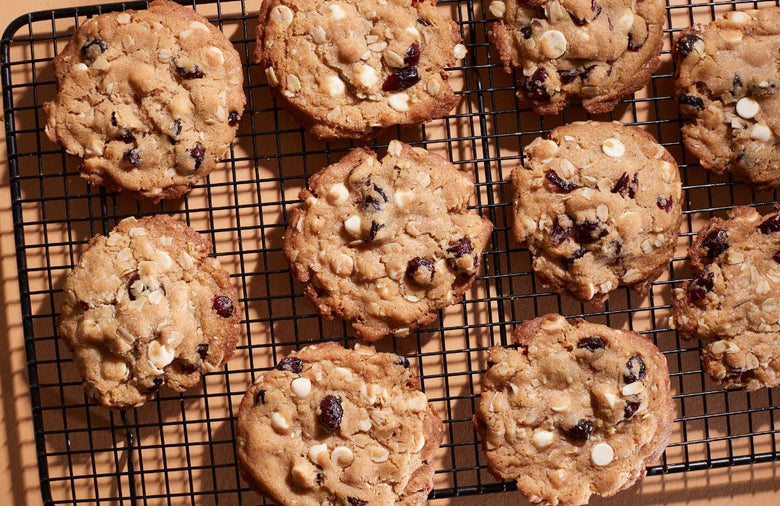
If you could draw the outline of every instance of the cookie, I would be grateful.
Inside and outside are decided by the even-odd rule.
[[[356,345],[354,350],[345,349],[335,342],[305,347],[281,360],[274,370],[261,374],[242,400],[238,415],[237,444],[239,466],[243,476],[252,488],[281,505],[315,506],[404,505],[424,505],[433,486],[432,456],[441,443],[443,430],[441,421],[409,369],[409,360],[390,353],[377,353],[372,347]]]
[[[297,279],[306,285],[304,293],[314,301],[321,316],[330,320],[336,316],[349,320],[360,339],[376,340],[388,335],[403,337],[436,319],[436,310],[456,303],[470,286],[477,273],[482,252],[491,234],[492,223],[467,206],[475,190],[471,175],[461,171],[440,156],[393,140],[381,161],[373,151],[363,148],[355,149],[335,164],[323,169],[309,179],[308,186],[299,193],[304,206],[292,210],[284,242],[284,252]]]
[[[659,64],[663,42],[662,28],[666,12],[664,0],[633,1],[629,0],[492,0],[488,10],[497,19],[490,36],[506,71],[515,75],[519,97],[541,114],[558,114],[568,102],[580,101],[588,113],[604,113],[613,110],[620,99],[644,87]]]
[[[651,135],[637,128],[616,123],[577,122],[553,129],[548,139],[536,138],[525,150],[526,166],[514,169],[511,176],[514,187],[514,235],[519,243],[526,244],[533,255],[533,270],[541,280],[557,293],[567,293],[578,300],[601,307],[608,294],[622,282],[642,295],[647,292],[651,284],[666,268],[673,253],[681,222],[682,186],[675,160]]]
[[[673,47],[673,56],[677,65],[676,90],[681,112],[691,118],[683,127],[683,140],[687,149],[699,159],[702,167],[717,174],[730,171],[750,184],[768,190],[780,184],[780,90],[780,8],[772,7],[759,10],[727,12],[723,18],[706,25],[696,25],[685,30],[678,36]]]
[[[518,349],[492,348],[488,355],[489,368],[483,378],[479,404],[475,419],[487,457],[489,469],[500,479],[516,480],[518,489],[530,502],[557,505],[585,505],[592,493],[607,497],[629,487],[645,475],[645,466],[661,457],[670,439],[674,414],[668,367],[664,356],[650,341],[634,333],[576,319],[568,322],[560,315],[550,314],[523,323],[512,335]]]
[[[780,211],[763,216],[751,207],[741,206],[729,211],[727,219],[715,217],[697,235],[688,253],[693,273],[692,279],[673,291],[673,323],[682,337],[702,339],[702,360],[704,368],[715,382],[725,387],[743,387],[749,390],[780,385],[780,299],[777,295],[780,291]]]
[[[88,182],[154,200],[177,198],[204,180],[227,151],[235,135],[245,102],[241,60],[228,39],[205,18],[191,9],[166,0],[156,0],[150,4],[148,10],[117,12],[96,16],[80,26],[69,43],[53,61],[59,89],[56,98],[43,106],[47,116],[46,133],[51,140],[63,146],[67,152],[83,159],[79,171]]]
[[[255,58],[264,67],[268,83],[276,97],[295,119],[319,139],[350,138],[371,138],[391,125],[415,125],[447,115],[459,101],[450,85],[444,68],[453,66],[467,54],[455,23],[436,7],[436,0],[338,0],[264,0],[260,10]]]
[[[107,236],[98,235],[92,238],[77,264],[69,274],[64,285],[61,312],[57,322],[58,334],[71,351],[84,381],[85,389],[91,399],[107,407],[124,408],[141,405],[152,398],[163,384],[178,393],[198,384],[202,373],[217,370],[233,355],[240,332],[237,294],[217,259],[208,257],[212,250],[210,242],[185,224],[164,214],[140,219],[126,218]]]

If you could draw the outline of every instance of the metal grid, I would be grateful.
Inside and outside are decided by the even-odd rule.
[[[256,504],[259,498],[240,481],[233,444],[234,416],[244,390],[256,375],[289,350],[323,338],[354,342],[343,322],[322,322],[293,279],[281,254],[281,238],[289,209],[307,176],[343,155],[353,144],[313,142],[270,97],[261,69],[251,63],[257,1],[207,0],[188,2],[229,34],[243,59],[248,106],[227,163],[182,201],[150,205],[86,185],[75,171],[78,163],[45,138],[42,104],[56,93],[51,60],[85,18],[107,11],[146,7],[145,1],[33,13],[13,21],[2,37],[2,82],[24,330],[42,496],[45,503],[198,504]],[[623,102],[613,114],[594,117],[641,125],[655,135],[680,163],[687,196],[684,225],[668,277],[662,277],[643,301],[621,287],[600,312],[543,290],[531,274],[529,254],[510,241],[509,171],[522,161],[522,147],[561,123],[590,117],[578,106],[569,107],[558,117],[540,117],[517,104],[512,83],[489,50],[487,1],[443,0],[440,8],[451,10],[469,50],[463,67],[452,70],[455,81],[462,76],[464,88],[459,108],[445,119],[420,128],[390,130],[373,144],[381,149],[393,137],[437,151],[476,175],[476,207],[497,225],[483,259],[484,271],[462,303],[441,312],[438,323],[405,340],[385,340],[378,347],[409,355],[432,402],[445,420],[445,441],[439,452],[433,498],[512,490],[514,484],[498,482],[488,474],[471,422],[487,347],[505,343],[515,323],[551,311],[639,331],[657,343],[669,359],[677,411],[673,440],[662,461],[648,469],[649,475],[778,460],[777,404],[770,389],[752,393],[718,389],[701,373],[697,344],[682,342],[668,326],[670,288],[690,275],[683,253],[702,220],[740,203],[767,207],[777,201],[777,193],[756,193],[729,178],[706,175],[680,146],[680,119],[673,96],[673,68],[667,51],[674,34],[695,21],[709,21],[727,9],[769,7],[777,2],[716,2],[668,6],[663,62],[644,94]],[[63,278],[92,234],[108,232],[120,218],[158,213],[176,214],[209,236],[240,290],[244,333],[237,356],[223,371],[205,376],[201,388],[179,394],[164,391],[142,408],[117,413],[88,405],[76,369],[54,329]]]

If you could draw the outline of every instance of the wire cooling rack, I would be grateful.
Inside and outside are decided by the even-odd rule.
[[[261,69],[250,63],[259,0],[206,0],[189,3],[230,35],[243,60],[248,106],[227,162],[183,200],[152,205],[87,185],[77,175],[78,162],[44,137],[42,104],[57,93],[51,60],[63,48],[75,28],[88,17],[107,11],[146,7],[145,1],[39,12],[16,19],[2,36],[2,82],[24,330],[42,498],[46,504],[257,504],[261,499],[239,479],[233,438],[236,407],[254,377],[292,349],[324,339],[353,343],[346,324],[321,320],[292,277],[280,251],[286,217],[307,177],[350,150],[352,143],[317,143],[293,123],[271,97]],[[677,415],[672,441],[662,460],[647,469],[650,475],[778,460],[777,404],[770,389],[751,393],[718,389],[701,373],[697,343],[682,342],[668,326],[670,288],[690,275],[684,252],[702,221],[740,203],[771,207],[778,195],[753,192],[737,181],[705,174],[680,146],[680,119],[673,96],[673,69],[668,52],[673,35],[695,21],[709,21],[728,9],[767,7],[775,2],[716,2],[687,5],[668,4],[663,63],[647,88],[600,120],[615,119],[645,127],[676,157],[682,170],[687,196],[683,229],[669,271],[642,300],[621,287],[599,312],[544,290],[531,274],[529,253],[511,242],[509,171],[521,162],[522,147],[559,124],[589,117],[579,106],[568,107],[559,117],[540,117],[517,103],[511,79],[502,71],[486,39],[492,23],[485,3],[454,0],[440,2],[458,23],[469,51],[463,66],[452,70],[452,81],[463,85],[462,102],[449,117],[420,128],[392,130],[373,143],[381,149],[394,137],[441,153],[465,170],[474,172],[477,185],[476,208],[497,225],[483,259],[484,271],[462,303],[442,311],[436,324],[405,340],[384,340],[378,348],[409,355],[432,402],[445,421],[445,441],[437,455],[434,498],[512,490],[514,484],[498,482],[488,474],[471,421],[488,347],[506,343],[515,324],[551,310],[641,332],[664,351],[670,365]],[[122,217],[172,213],[206,234],[240,290],[244,335],[236,357],[221,371],[206,376],[200,387],[179,395],[164,391],[142,408],[119,412],[88,405],[74,363],[54,330],[63,280],[91,235],[108,232]]]

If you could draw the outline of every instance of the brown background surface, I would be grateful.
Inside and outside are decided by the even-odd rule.
[[[21,325],[17,273],[8,184],[8,176],[4,135],[0,147],[0,270],[2,309],[0,313],[0,332],[0,497],[17,505],[39,504],[41,499],[38,487],[38,476],[26,368],[26,360]],[[704,472],[700,471],[645,479],[641,484],[609,500],[593,499],[592,504],[611,505],[644,504],[705,505],[722,505],[742,502],[756,505],[773,504],[780,498],[776,463]],[[21,1],[1,0],[0,5],[0,26],[4,27],[19,15],[35,10],[101,3],[88,0],[37,0]],[[525,504],[518,494],[496,494],[484,497],[470,497],[451,500],[450,504]],[[260,0],[248,0],[247,7],[256,8]],[[447,501],[436,501],[441,505]]]

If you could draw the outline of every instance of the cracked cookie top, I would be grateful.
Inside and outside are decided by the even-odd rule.
[[[491,33],[491,38],[508,73],[514,71],[518,84],[518,94],[540,114],[557,114],[566,104],[576,99],[581,100],[586,110],[592,113],[610,112],[616,106],[619,99],[643,87],[657,67],[663,43],[662,30],[665,13],[664,0],[647,0],[640,2],[628,0],[494,0],[489,4],[489,12],[498,19]]]
[[[771,7],[766,9],[729,12],[723,18],[706,25],[697,25],[682,32],[675,41],[673,55],[677,65],[676,89],[681,112],[690,117],[691,121],[683,126],[683,139],[687,149],[699,158],[702,167],[719,174],[730,170],[750,184],[768,190],[780,184],[780,62],[780,7]]]
[[[362,148],[354,150],[338,162],[313,175],[300,194],[303,206],[292,211],[285,237],[284,251],[298,280],[306,284],[305,292],[315,303],[320,314],[327,319],[337,316],[350,320],[359,338],[375,340],[388,335],[403,337],[435,319],[437,309],[456,303],[472,283],[478,269],[482,253],[492,230],[492,223],[467,207],[475,187],[469,176],[438,155],[392,140],[385,157],[380,160],[373,151]]]
[[[467,55],[454,22],[437,9],[435,0],[343,0],[335,1],[313,0],[265,0],[261,7],[257,36],[256,59],[264,66],[269,86],[294,117],[320,139],[372,137],[392,124],[413,125],[446,115],[458,102],[444,69]]]
[[[43,105],[48,117],[46,132],[51,140],[62,145],[68,153],[83,158],[79,171],[87,181],[155,200],[180,197],[214,169],[234,138],[245,103],[240,57],[227,38],[205,18],[189,8],[164,0],[155,0],[147,10],[111,13],[94,17],[80,26],[67,46],[53,61],[59,87],[56,99]]]
[[[673,291],[674,323],[682,337],[703,339],[702,358],[705,368],[715,382],[727,387],[736,386],[752,390],[780,385],[780,299],[777,295],[780,291],[780,211],[763,216],[751,207],[741,206],[730,211],[728,219],[714,218],[699,232],[688,253],[693,271],[692,279]]]
[[[516,480],[519,491],[532,502],[556,505],[583,505],[593,493],[608,497],[628,487],[645,475],[645,466],[660,457],[670,439],[674,414],[668,368],[664,355],[648,340],[634,333],[576,319],[569,322],[560,315],[550,314],[523,323],[512,336],[517,349],[493,348],[488,355],[488,369],[483,378],[479,404],[475,419],[488,460],[489,469],[499,478]]]
[[[200,381],[201,373],[216,370],[232,356],[240,333],[237,295],[229,280],[229,276],[216,259],[206,256],[212,251],[210,242],[188,226],[164,214],[140,219],[126,218],[107,236],[98,235],[93,238],[65,282],[58,332],[72,352],[90,398],[107,407],[122,408],[138,406],[151,399],[163,384],[177,392],[192,387]]]
[[[681,223],[682,186],[675,160],[651,135],[639,129],[618,123],[577,122],[553,129],[548,139],[536,138],[525,150],[525,166],[514,169],[511,176],[515,188],[514,207],[514,233],[518,242],[527,245],[534,257],[533,268],[536,274],[557,293],[567,293],[577,299],[600,307],[610,292],[622,283],[644,295],[652,283],[666,268],[674,250]]]
[[[442,423],[410,370],[408,359],[389,353],[377,353],[373,347],[356,345],[354,350],[345,349],[334,342],[306,347],[282,359],[275,369],[261,374],[246,394],[239,409],[237,429],[237,450],[241,472],[252,488],[283,505],[317,506],[424,505],[433,486],[433,455],[442,440]]]

